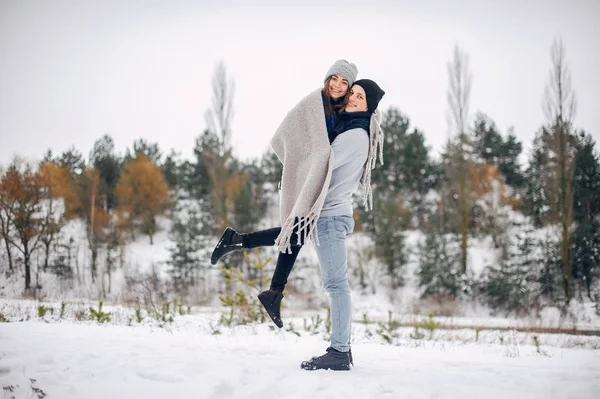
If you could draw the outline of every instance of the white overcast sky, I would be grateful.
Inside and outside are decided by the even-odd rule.
[[[600,1],[515,1],[347,1],[340,2],[306,1],[298,2],[270,1],[255,2],[231,1],[212,2],[192,1],[44,1],[0,0],[0,164],[6,164],[17,153],[35,161],[50,147],[56,154],[74,145],[87,157],[94,141],[106,133],[111,134],[121,154],[139,136],[159,143],[164,153],[173,148],[190,158],[195,138],[205,129],[205,112],[211,100],[210,82],[215,63],[223,59],[236,85],[232,142],[240,158],[258,157],[268,148],[270,137],[288,110],[307,93],[322,85],[324,74],[333,62],[342,57],[358,65],[359,77],[375,79],[387,93],[379,107],[397,106],[425,134],[429,145],[438,151],[447,138],[446,110],[447,66],[455,43],[469,53],[473,76],[471,115],[480,109],[494,119],[504,134],[510,125],[527,147],[544,119],[541,103],[550,67],[550,47],[555,36],[563,40],[577,98],[576,126],[587,130],[600,142]]]

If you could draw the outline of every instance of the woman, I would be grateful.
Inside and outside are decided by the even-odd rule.
[[[352,359],[350,348],[351,314],[351,303],[350,290],[347,275],[347,258],[346,237],[352,233],[354,227],[352,197],[361,182],[363,187],[363,200],[368,209],[372,207],[372,196],[370,182],[370,172],[375,167],[378,146],[380,161],[382,162],[383,135],[379,126],[380,114],[377,109],[379,102],[385,93],[374,81],[363,79],[355,82],[351,90],[351,96],[345,111],[339,115],[338,123],[335,128],[331,145],[334,155],[331,177],[324,203],[317,224],[319,246],[315,246],[319,260],[323,284],[330,297],[331,321],[331,344],[324,355],[302,362],[301,367],[306,370],[328,369],[337,370],[349,370]]]
[[[296,259],[303,244],[316,236],[310,234],[311,228],[316,222],[314,216],[312,224],[307,222],[306,216],[311,212],[318,215],[324,198],[319,198],[319,193],[312,186],[295,194],[288,194],[288,187],[302,184],[296,176],[299,169],[302,176],[310,176],[323,184],[328,177],[328,164],[331,150],[329,144],[334,134],[338,113],[345,107],[349,97],[349,87],[356,81],[357,69],[355,65],[345,60],[337,60],[326,74],[324,87],[311,93],[290,111],[274,135],[272,145],[280,160],[284,165],[281,184],[282,227],[246,234],[240,234],[228,227],[223,234],[215,248],[211,257],[211,263],[216,264],[221,257],[235,250],[277,245],[281,250],[269,289],[259,295],[259,299],[276,325],[281,329],[283,325],[280,314],[280,305],[287,280]],[[310,158],[304,145],[312,142],[315,146],[326,150],[317,158],[313,158],[313,162],[305,162]],[[287,131],[300,140],[300,145],[294,145],[294,149],[286,151],[284,147],[298,141],[291,140],[283,142]],[[297,197],[309,198],[305,203],[295,208]],[[321,189],[317,184],[316,189]]]

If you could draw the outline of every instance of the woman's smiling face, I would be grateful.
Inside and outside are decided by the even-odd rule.
[[[347,79],[340,75],[332,75],[329,80],[329,95],[334,99],[338,99],[344,97],[347,93],[349,84]]]

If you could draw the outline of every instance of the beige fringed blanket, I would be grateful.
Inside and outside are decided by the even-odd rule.
[[[317,222],[323,206],[330,182],[333,159],[333,153],[328,138],[322,98],[320,88],[301,100],[286,116],[276,131],[271,141],[271,147],[283,165],[280,204],[282,230],[275,242],[275,246],[282,252],[291,252],[290,238],[297,226],[298,241],[303,244],[310,240],[318,244]]]

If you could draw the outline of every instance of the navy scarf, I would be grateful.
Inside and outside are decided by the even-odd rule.
[[[331,132],[328,131],[329,140],[331,144],[338,135],[343,133],[346,131],[357,128],[361,128],[365,130],[369,135],[370,127],[370,121],[372,113],[370,112],[343,112],[338,114],[337,123]]]
[[[332,134],[333,130],[337,124],[337,116],[335,111],[333,114],[329,115],[330,116],[325,115],[327,132],[328,132],[328,136]],[[330,100],[332,105],[334,106],[338,105],[342,102],[343,98],[338,99],[336,100],[332,98]],[[327,101],[322,91],[322,97],[324,108],[325,113],[326,111],[326,104],[325,102]]]

